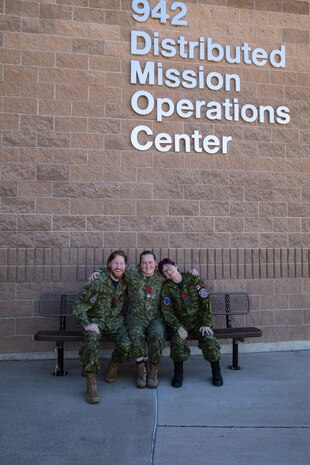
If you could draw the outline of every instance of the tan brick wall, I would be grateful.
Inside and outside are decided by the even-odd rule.
[[[66,288],[77,290],[92,269],[104,260],[111,249],[121,247],[129,250],[131,262],[135,262],[141,248],[153,248],[160,256],[177,253],[178,262],[187,265],[197,264],[212,289],[245,289],[250,293],[253,312],[249,320],[264,327],[263,341],[289,341],[310,339],[309,269],[310,226],[309,95],[309,2],[284,0],[187,0],[189,26],[179,29],[152,20],[139,24],[132,20],[131,0],[0,0],[0,305],[1,335],[0,353],[27,352],[42,350],[32,339],[33,332],[44,325],[37,311],[38,296],[43,290]],[[284,44],[286,48],[286,68],[203,63],[208,72],[237,73],[241,79],[240,102],[272,106],[287,105],[290,110],[291,122],[287,125],[183,119],[176,115],[158,123],[154,113],[144,118],[134,113],[130,106],[130,98],[139,86],[129,84],[130,59],[130,33],[132,29],[154,31],[171,38],[182,34],[192,41],[200,37],[211,37],[216,43],[236,45],[246,42],[255,47],[273,50]],[[154,132],[189,133],[198,128],[202,134],[232,135],[228,155],[187,152],[137,151],[130,143],[131,129],[145,122]],[[235,92],[174,89],[156,86],[143,86],[156,97],[168,96],[176,102],[181,98],[219,100],[236,97]],[[181,69],[195,67],[193,61],[170,60],[171,66]]]

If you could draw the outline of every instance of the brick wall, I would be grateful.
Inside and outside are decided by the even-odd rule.
[[[178,264],[181,270],[187,270],[192,267],[197,268],[201,275],[207,281],[209,290],[220,291],[226,290],[247,292],[250,296],[251,314],[244,320],[244,324],[257,325],[263,329],[263,342],[304,341],[309,340],[310,315],[309,301],[310,283],[310,249],[207,249],[162,249],[154,248],[158,260],[166,256],[173,258]],[[0,249],[0,281],[1,305],[0,354],[27,352],[38,352],[53,348],[53,344],[33,342],[33,333],[40,329],[49,328],[52,323],[56,330],[58,324],[40,316],[38,310],[38,300],[41,293],[65,291],[78,292],[90,273],[106,262],[112,249],[92,248],[16,248]],[[128,249],[126,251],[131,265],[136,264],[143,249]],[[71,320],[68,325],[73,329],[77,327]]]
[[[135,249],[154,248],[161,255],[178,249],[179,260],[183,265],[199,263],[202,274],[215,289],[245,289],[251,294],[253,313],[250,320],[264,327],[264,342],[306,340],[310,337],[309,268],[310,226],[309,89],[309,2],[282,0],[187,0],[189,25],[181,30],[188,39],[211,37],[216,43],[236,45],[246,42],[255,47],[273,50],[284,44],[286,48],[286,68],[205,64],[206,69],[223,73],[238,73],[243,84],[238,100],[258,105],[289,106],[291,120],[289,125],[183,119],[175,115],[159,124],[153,114],[144,118],[134,113],[130,106],[130,99],[137,86],[130,85],[130,30],[137,29],[176,37],[181,31],[152,20],[137,25],[132,19],[131,2],[127,0],[0,0],[0,285],[1,353],[39,351],[38,343],[33,344],[32,333],[43,324],[37,313],[37,300],[41,290],[63,288],[78,289],[93,266],[102,262],[111,249],[122,247],[129,251],[132,263],[138,258]],[[133,127],[146,121],[154,132],[190,133],[197,128],[205,134],[232,135],[228,155],[187,152],[138,151],[130,144],[130,134]],[[155,86],[144,86],[156,97],[169,96],[175,101],[186,98],[221,100],[236,97],[234,92],[221,91],[171,89]],[[163,60],[178,69],[193,67],[193,61]]]

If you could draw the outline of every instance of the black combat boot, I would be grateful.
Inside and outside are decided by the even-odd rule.
[[[219,360],[215,362],[211,362],[212,374],[212,384],[215,386],[222,386],[223,384],[223,379],[221,374],[221,370]]]
[[[171,385],[176,388],[180,388],[182,386],[183,380],[183,362],[174,362],[174,375],[171,382]]]

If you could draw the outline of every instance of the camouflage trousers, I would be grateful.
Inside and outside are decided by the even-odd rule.
[[[148,356],[150,361],[153,363],[159,363],[161,359],[163,350],[165,343],[165,335],[164,324],[161,319],[156,319],[149,321],[143,319],[132,315],[129,315],[127,320],[128,332],[131,343],[131,357],[136,359],[141,357]]]
[[[82,375],[84,376],[89,373],[98,373],[100,370],[100,348],[102,336],[108,336],[111,341],[115,343],[115,348],[112,354],[112,358],[114,361],[121,362],[128,360],[129,357],[130,343],[129,337],[123,320],[118,320],[110,324],[108,328],[102,325],[96,321],[92,321],[92,323],[98,323],[101,335],[91,331],[85,331],[80,352],[79,352],[82,369]]]
[[[198,340],[198,346],[202,351],[205,360],[209,362],[215,362],[219,360],[221,356],[219,344],[214,336],[206,335],[202,336],[200,332],[190,331],[190,335],[191,335],[193,339]],[[171,339],[170,346],[170,356],[174,362],[182,362],[186,360],[190,355],[191,352],[187,342],[189,341],[181,339],[177,332],[173,332]]]

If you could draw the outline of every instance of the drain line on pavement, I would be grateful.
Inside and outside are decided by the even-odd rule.
[[[150,457],[149,461],[149,465],[152,465],[153,463],[154,453],[156,438],[157,427],[158,419],[158,400],[157,389],[154,389],[155,397],[155,410],[153,427],[151,443]]]

